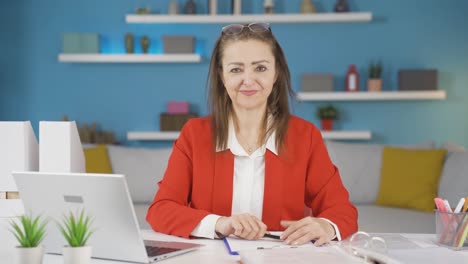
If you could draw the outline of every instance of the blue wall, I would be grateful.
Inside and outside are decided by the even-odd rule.
[[[125,14],[133,12],[138,5],[148,6],[166,13],[169,0],[152,1],[148,0],[80,0],[0,1],[1,56],[0,61],[0,120],[31,120],[36,130],[40,120],[58,120],[65,114],[79,122],[99,122],[102,128],[114,130],[123,141],[128,130],[159,130],[159,113],[164,111],[168,100],[188,100],[200,116],[207,113],[205,87],[209,58],[214,42],[220,31],[221,24],[183,25],[143,25],[125,23]],[[371,23],[333,24],[273,24],[273,31],[284,48],[290,66],[294,90],[299,91],[301,74],[308,72],[332,72],[337,76],[335,80],[340,90],[348,64],[358,64],[361,75],[361,89],[364,89],[367,65],[372,59],[381,59],[384,63],[384,90],[397,89],[397,71],[401,68],[437,68],[439,72],[439,88],[447,91],[448,99],[444,101],[378,102],[346,102],[334,103],[342,111],[342,118],[337,122],[338,129],[371,130],[374,137],[373,142],[386,143],[413,143],[427,140],[452,141],[468,147],[468,29],[468,1],[462,0],[445,1],[433,0],[392,1],[352,0],[351,7],[355,10],[373,12],[374,19]],[[57,57],[61,50],[63,32],[97,32],[101,35],[103,52],[119,53],[124,51],[123,37],[126,32],[133,32],[137,37],[148,33],[153,43],[152,52],[160,51],[162,34],[194,34],[197,39],[197,51],[205,57],[200,64],[79,64],[59,63]],[[314,116],[317,103],[306,102],[293,105],[295,114],[318,124]],[[301,0],[276,0],[277,8],[285,12],[298,12]],[[243,12],[261,12],[262,0],[244,1]],[[327,0],[315,0],[320,10],[330,11],[335,1]],[[218,0],[223,11],[228,10],[227,1]],[[206,1],[197,0],[202,11],[206,10]]]

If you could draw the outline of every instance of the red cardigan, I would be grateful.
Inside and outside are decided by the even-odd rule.
[[[338,170],[331,162],[319,130],[311,123],[291,115],[285,139],[285,147],[278,157],[267,149],[265,155],[265,181],[262,220],[268,227],[268,231],[284,230],[280,224],[280,220],[298,220],[304,218],[304,205],[312,208],[313,216],[326,218],[336,224],[343,239],[357,231],[357,209],[350,203],[348,193],[342,183]],[[212,214],[230,216],[232,203],[234,156],[229,150],[214,153],[211,140],[211,123],[209,117],[192,119],[184,126],[179,137],[175,142],[164,177],[158,184],[159,189],[148,211],[146,219],[155,231],[183,237],[187,237],[205,216]]]

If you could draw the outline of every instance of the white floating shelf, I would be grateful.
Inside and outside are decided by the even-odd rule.
[[[244,23],[257,21],[275,23],[329,23],[352,22],[368,22],[372,20],[372,12],[351,12],[349,13],[327,13],[305,14],[276,14],[268,15],[262,14],[240,15],[156,15],[144,15],[130,14],[126,15],[126,22],[129,23]]]
[[[393,91],[371,92],[301,92],[297,93],[298,100],[305,101],[371,101],[375,100],[379,101],[386,100],[441,100],[446,99],[446,92],[443,90],[437,90],[435,91]]]
[[[195,63],[201,61],[201,56],[198,54],[59,54],[58,60],[61,62],[82,63]]]
[[[170,141],[174,140],[178,138],[180,132],[140,132],[137,131],[133,132],[127,132],[127,140],[155,141]],[[341,140],[370,140],[372,135],[370,131],[323,131],[322,135],[324,139]]]
[[[373,134],[369,131],[322,131],[322,135],[324,139],[337,140],[370,140]]]
[[[152,131],[145,132],[141,131],[136,131],[134,132],[128,132],[127,135],[127,140],[140,140],[151,141],[155,140],[164,141],[169,141],[177,139],[180,133],[179,131],[169,132],[150,132]]]

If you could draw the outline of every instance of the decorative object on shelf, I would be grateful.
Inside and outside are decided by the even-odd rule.
[[[118,144],[115,135],[112,131],[102,131],[98,126],[98,124],[93,122],[89,125],[85,123],[78,127],[78,131],[80,138],[81,143],[90,144]],[[67,114],[62,117],[62,121],[69,121]]]
[[[217,13],[217,0],[209,0],[209,14],[212,15],[216,15]]]
[[[47,222],[40,219],[40,216],[35,217],[31,215],[22,215],[19,219],[19,224],[15,220],[11,220],[10,224],[12,228],[12,232],[16,238],[20,245],[21,246],[16,247],[17,251],[17,264],[42,264],[42,261],[44,253],[44,249],[42,245],[40,245],[45,236],[45,233]]]
[[[267,14],[273,14],[274,12],[274,0],[264,0],[264,13]]]
[[[327,106],[322,106],[317,108],[317,116],[321,121],[321,126],[323,131],[329,131],[333,129],[333,120],[336,120],[338,117],[338,110],[332,105],[325,105]]]
[[[148,36],[144,35],[145,36],[142,36],[140,40],[141,48],[143,53],[147,54],[149,49],[150,44],[150,40]]]
[[[167,106],[166,113],[160,113],[160,131],[180,131],[185,123],[191,118],[197,117],[198,114],[190,113],[190,106],[189,102],[185,101],[170,101]]]
[[[86,264],[90,262],[91,257],[92,247],[86,244],[89,238],[93,233],[91,229],[92,221],[90,217],[86,215],[83,209],[81,211],[76,213],[69,212],[68,216],[64,216],[62,224],[58,224],[61,233],[67,241],[68,246],[64,246],[63,251],[64,264]]]
[[[63,33],[63,53],[87,53],[85,54],[91,53],[95,54],[100,52],[99,34],[95,33]]]
[[[437,69],[413,69],[411,70],[408,69],[404,70],[399,70],[398,74],[399,90],[437,90],[438,74]]]
[[[169,101],[167,107],[167,113],[172,114],[188,114],[189,112],[189,102],[185,101]]]
[[[125,49],[127,54],[133,54],[134,52],[134,36],[133,34],[128,32],[128,33],[125,34]]]
[[[309,73],[305,74],[301,74],[301,91],[308,92],[330,92],[334,90],[333,74],[326,73],[324,74]]]
[[[136,9],[136,14],[141,15],[147,15],[151,13],[150,8],[148,7],[140,7]]]
[[[114,134],[112,131],[101,131],[96,123],[92,123],[91,126],[85,123],[80,126],[78,130],[79,130],[80,139],[82,143],[97,144],[118,144],[118,143]]]
[[[359,73],[358,73],[355,65],[354,64],[350,64],[352,65],[349,65],[348,71],[346,75],[346,86],[345,84],[346,91],[351,92],[355,92],[359,90]]]
[[[316,13],[316,9],[315,4],[311,1],[313,0],[302,0],[302,4],[300,10],[301,13]]]
[[[189,54],[194,53],[194,47],[195,37],[190,35],[164,35],[162,36],[163,44],[163,52],[166,54]]]
[[[242,10],[242,0],[231,0],[232,14],[236,15],[240,15]]]
[[[184,13],[187,14],[196,14],[196,2],[195,4],[194,0],[187,0],[185,5],[184,8]]]
[[[342,12],[349,12],[349,6],[347,2],[347,0],[337,0],[337,3],[335,4],[334,11],[339,13]]]
[[[160,116],[160,130],[163,131],[180,131],[186,122],[191,118],[197,117],[197,114],[192,113],[184,114],[177,114],[161,113]]]
[[[369,66],[369,78],[367,83],[368,91],[378,92],[382,90],[382,66],[381,62],[373,63],[371,62]]]
[[[179,8],[178,4],[176,0],[172,0],[170,4],[169,5],[168,14],[173,15],[179,14]]]

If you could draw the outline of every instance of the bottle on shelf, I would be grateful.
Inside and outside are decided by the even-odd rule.
[[[264,0],[264,13],[267,14],[273,14],[274,12],[274,5],[273,0]]]
[[[196,5],[194,1],[195,0],[187,0],[186,5],[185,3],[184,10],[185,14],[196,14]]]
[[[216,15],[217,13],[217,0],[209,0],[209,14],[212,15]]]
[[[349,65],[348,71],[346,75],[346,85],[345,85],[347,93],[348,92],[357,92],[359,89],[359,74],[356,69],[356,67],[354,64],[350,64],[352,65]]]
[[[315,4],[311,1],[313,0],[303,0],[302,3],[300,12],[305,14],[306,13],[316,13],[316,9]]]
[[[179,7],[177,1],[173,0],[172,0],[170,4],[169,5],[168,14],[171,15],[175,15],[179,13]]]
[[[134,52],[134,35],[131,33],[129,32],[125,34],[125,49],[127,54],[133,54]]]
[[[232,14],[235,15],[240,15],[241,13],[241,8],[242,10],[241,6],[242,6],[241,4],[241,0],[233,0],[231,1],[232,9]]]
[[[150,44],[150,40],[148,36],[144,35],[145,36],[142,36],[140,40],[141,48],[143,53],[146,54],[148,53]]]
[[[346,0],[337,0],[337,3],[335,4],[334,11],[339,13],[342,12],[349,12],[349,6]]]

